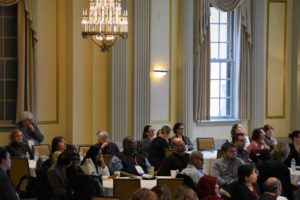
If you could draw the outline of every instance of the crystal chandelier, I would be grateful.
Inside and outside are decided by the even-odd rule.
[[[85,38],[91,37],[95,43],[99,46],[101,51],[105,52],[110,50],[111,46],[121,38],[126,39],[128,31],[128,17],[127,10],[122,12],[121,4],[121,0],[90,0],[89,13],[87,9],[83,9],[82,14],[82,37]]]

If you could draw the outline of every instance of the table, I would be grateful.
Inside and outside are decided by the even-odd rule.
[[[113,179],[105,179],[104,177],[103,182],[104,192],[104,196],[113,196]],[[142,179],[140,180],[141,184],[141,188],[146,188],[151,189],[157,185],[157,179],[153,180],[146,180]],[[157,176],[157,178],[171,178],[171,176]],[[129,179],[129,177],[120,177],[120,179]]]

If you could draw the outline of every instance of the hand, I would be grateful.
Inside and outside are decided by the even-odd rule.
[[[102,142],[101,149],[104,149],[108,144],[108,142],[104,142],[103,144]]]

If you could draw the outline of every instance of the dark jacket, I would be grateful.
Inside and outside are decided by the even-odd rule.
[[[265,194],[267,193],[263,194],[259,199],[260,200],[276,200],[277,198],[277,196],[269,194]]]
[[[299,166],[300,164],[300,153],[299,155],[295,148],[292,142],[289,146],[290,148],[290,153],[288,157],[285,161],[286,162],[284,162],[286,166],[290,167],[291,166],[291,162],[292,158],[294,158],[296,162],[296,166]]]
[[[29,153],[30,157],[31,160],[32,158],[33,160],[34,156],[30,148],[27,144],[23,143],[11,142],[6,148],[9,153],[10,153],[11,157],[25,157],[27,151]]]
[[[290,176],[290,172],[287,166],[279,160],[270,159],[270,160],[263,164],[259,167],[259,172],[258,182],[261,190],[263,193],[263,184],[266,179],[270,177],[275,177],[277,178],[281,181],[282,185],[282,196],[286,196],[289,200],[293,200],[294,199],[293,195],[293,191]]]
[[[160,137],[155,137],[157,138],[154,138],[152,142],[151,141],[149,156],[149,161],[155,168],[155,170],[158,170],[162,162],[165,157],[164,153],[164,149],[166,149],[170,148],[168,142],[164,139]]]
[[[258,189],[255,184],[254,187],[255,191],[258,196],[258,197],[251,191],[250,191],[248,187],[242,183],[238,182],[235,182],[237,183],[233,185],[232,192],[231,191],[232,199],[230,200],[257,200],[259,197],[259,193]]]
[[[115,155],[122,161],[123,169],[121,170],[131,174],[139,175],[138,171],[136,170],[135,166],[138,165],[142,167],[145,173],[147,173],[147,170],[146,161],[144,157],[138,154],[134,154],[133,156],[129,155],[123,151]]]
[[[110,142],[109,144],[102,149],[100,144],[98,143],[94,145],[98,147],[101,149],[101,153],[104,155],[114,155],[120,152],[119,148],[118,148],[117,144],[116,144],[112,142]]]
[[[0,170],[0,199],[3,200],[17,200],[20,198],[17,195],[16,191],[9,177],[6,173],[6,172],[1,169]]]
[[[181,172],[185,167],[186,169],[188,162],[189,164],[189,154],[187,153],[182,154],[184,155],[179,155],[178,153],[174,152],[164,160],[159,169],[158,174],[160,176],[170,176],[170,170],[178,170]]]

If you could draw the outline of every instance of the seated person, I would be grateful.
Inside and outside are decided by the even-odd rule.
[[[266,133],[265,138],[265,142],[269,147],[270,145],[270,147],[272,150],[277,143],[278,143],[275,137],[273,137],[274,129],[270,124],[265,124],[267,125],[264,125],[263,129],[265,132]]]
[[[114,143],[110,141],[110,139],[109,134],[105,131],[101,131],[101,130],[97,132],[98,139],[98,143],[94,145],[97,146],[100,148],[103,155],[115,155],[115,154],[120,152],[119,148],[118,148],[117,144]]]
[[[101,174],[105,176],[109,176],[110,175],[108,167],[106,165],[102,155],[101,152],[100,148],[96,146],[91,146],[87,152],[81,163],[81,168],[85,174],[90,175],[94,175]]]
[[[139,176],[144,174],[147,173],[147,170],[150,166],[150,164],[146,158],[137,153],[136,144],[136,142],[132,137],[128,136],[124,138],[123,143],[123,152],[118,153],[112,157],[110,165],[110,168],[112,172],[119,171],[121,172],[121,176]]]
[[[232,200],[256,200],[260,197],[259,191],[256,184],[257,178],[258,176],[256,168],[253,165],[247,164],[240,166],[238,170],[238,182],[237,182],[232,186],[232,190],[231,194],[232,196]]]
[[[269,177],[264,183],[264,189],[265,193],[258,199],[261,200],[287,200],[287,198],[282,196],[280,196],[282,191],[282,186],[280,180],[274,177]]]
[[[154,192],[149,189],[145,188],[141,188],[137,190],[132,194],[131,200],[158,200],[158,198],[155,192]]]
[[[175,200],[198,200],[197,194],[190,188],[186,186],[182,186],[184,185],[180,186],[175,195]]]
[[[71,165],[74,159],[74,155],[72,153],[68,152],[62,152],[58,157],[57,163],[56,164],[51,166],[49,170],[47,172],[47,180],[50,187],[51,192],[53,199],[66,199],[67,195],[67,190],[68,180],[67,176],[66,171]]]
[[[291,181],[290,172],[288,168],[284,163],[290,152],[290,148],[288,144],[283,143],[279,143],[274,146],[274,147],[271,154],[271,158],[266,162],[259,166],[259,174],[258,182],[260,186],[261,191],[263,192],[263,183],[270,177],[275,177],[281,181],[283,188],[282,192],[282,196],[286,197],[290,200],[294,199],[293,195],[293,191],[294,187]]]
[[[44,138],[43,134],[40,131],[38,127],[34,122],[33,119],[33,115],[32,113],[28,111],[24,111],[21,116],[21,120],[18,124],[18,129],[20,129],[22,131],[23,135],[23,142],[29,145],[30,147],[35,144],[39,144],[43,142]]]
[[[189,176],[193,181],[195,185],[195,187],[198,183],[201,177],[202,177],[206,174],[205,173],[203,169],[204,160],[203,155],[201,152],[202,151],[194,151],[190,154],[189,159],[189,163],[186,168],[182,170],[181,174],[184,174]]]
[[[236,125],[235,123],[232,127],[231,132],[231,136],[228,138],[227,139],[228,142],[232,142],[232,139],[234,135],[239,134],[243,134],[245,137],[245,147],[248,147],[250,143],[249,137],[245,134],[243,128],[242,124],[238,123]]]
[[[205,175],[200,179],[198,184],[197,185],[197,193],[201,200],[223,200],[223,199],[219,193],[218,188],[217,182],[217,178],[213,176],[207,175]]]
[[[238,179],[238,169],[241,165],[246,164],[241,159],[237,158],[237,150],[235,146],[231,143],[226,142],[228,143],[224,143],[221,147],[221,149],[223,153],[223,157],[220,158],[213,162],[211,171],[211,175],[217,177],[217,181],[218,185],[222,186],[226,186],[226,184],[230,184]]]
[[[26,157],[26,153],[28,152],[31,160],[32,159],[34,158],[34,157],[30,147],[27,144],[23,143],[23,133],[19,130],[15,130],[11,132],[10,137],[11,142],[10,143],[6,148],[9,153],[10,153],[11,157]]]
[[[192,151],[194,149],[194,145],[193,144],[188,136],[184,135],[184,124],[182,123],[176,123],[173,128],[173,133],[174,131],[175,136],[173,136],[170,140],[169,138],[170,145],[171,143],[173,138],[179,138],[183,140],[184,144],[188,147],[187,151]]]
[[[170,176],[170,170],[177,170],[182,171],[185,167],[186,169],[188,162],[189,164],[189,154],[187,153],[185,153],[185,145],[181,138],[175,138],[172,140],[172,144],[174,148],[175,152],[174,152],[163,161],[158,171],[158,176]]]
[[[245,136],[242,134],[235,134],[232,138],[232,143],[236,146],[237,150],[237,157],[244,161],[246,163],[252,163],[252,160],[251,160],[249,155],[247,151],[243,148],[245,148]]]
[[[255,154],[261,151],[270,151],[270,147],[265,143],[265,135],[266,135],[263,129],[261,128],[256,128],[258,129],[254,129],[252,133],[251,143],[250,144],[247,148],[246,150],[249,154],[253,153]]]
[[[170,148],[168,140],[171,129],[169,126],[163,126],[158,133],[159,134],[156,138],[155,137],[151,143],[150,147],[149,158],[150,163],[154,166],[156,171],[158,170],[161,164],[165,157],[165,149],[169,149]]]
[[[7,200],[19,200],[19,196],[18,196],[16,191],[10,178],[7,174],[7,172],[11,167],[11,161],[10,156],[8,151],[2,148],[0,148],[0,199]]]
[[[150,146],[153,139],[154,134],[154,130],[151,125],[147,125],[144,127],[143,134],[143,138],[137,142],[137,147],[140,154],[147,158],[149,157]]]

